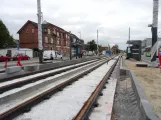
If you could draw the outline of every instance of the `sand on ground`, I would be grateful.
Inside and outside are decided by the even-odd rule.
[[[140,83],[141,85],[144,89],[145,94],[148,98],[150,102],[153,106],[153,110],[161,119],[161,75],[160,70],[159,68],[143,67],[136,67],[136,63],[138,63],[138,61],[130,60],[123,60],[123,66],[128,69],[132,70],[135,74],[136,78]]]

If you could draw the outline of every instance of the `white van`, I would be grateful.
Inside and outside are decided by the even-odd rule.
[[[43,53],[43,57],[44,61],[49,60],[58,59],[62,59],[62,55],[57,51],[51,50],[45,50]]]

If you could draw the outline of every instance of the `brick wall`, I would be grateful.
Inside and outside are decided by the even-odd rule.
[[[30,23],[26,24],[26,26],[20,31],[19,36],[20,43],[20,47],[25,48],[37,48],[38,42],[38,30],[37,29],[33,24]]]
[[[58,27],[53,25],[49,25],[48,27],[43,30],[44,31],[46,31],[42,33],[43,47],[48,50],[52,50],[50,49],[56,50],[64,54],[69,54],[69,38],[65,36],[68,34],[68,33],[62,29]],[[19,33],[20,47],[23,48],[29,48],[33,49],[34,48],[38,48],[38,30],[36,26],[35,26],[30,22],[28,22],[22,29],[22,31],[21,29]],[[56,33],[55,35],[54,33],[54,28]]]

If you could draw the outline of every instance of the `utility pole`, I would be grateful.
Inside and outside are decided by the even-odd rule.
[[[152,33],[152,48],[157,41],[158,35],[157,37],[158,25],[158,12],[159,4],[159,0],[153,0],[153,22],[151,27]],[[155,54],[151,61],[156,61],[156,54]]]
[[[129,30],[128,41],[129,43],[127,49],[127,58],[130,58],[131,54],[130,45],[130,35],[131,33],[130,28],[129,26]]]
[[[41,10],[41,1],[39,0],[37,0],[37,9],[38,23],[38,42],[39,56],[39,63],[43,63],[43,52],[42,39],[42,31],[41,18],[42,13]]]
[[[98,40],[98,29],[97,32],[97,53],[99,57],[99,51]]]
[[[130,37],[131,33],[130,28],[129,26],[129,43],[130,41],[130,39],[131,35]],[[130,48],[130,44],[128,45]]]

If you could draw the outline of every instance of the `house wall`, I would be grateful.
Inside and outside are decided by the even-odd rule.
[[[22,48],[32,48],[30,49],[34,48],[37,48],[38,44],[38,31],[36,27],[31,23],[27,23],[29,24],[26,24],[22,30],[21,30],[19,34],[20,46]],[[34,31],[35,32],[32,32],[32,28]]]
[[[48,27],[43,30],[42,37],[44,50],[52,50],[50,49],[56,50],[62,53],[63,54],[69,54],[70,49],[69,47],[70,43],[68,42],[70,42],[69,37],[66,37],[66,35],[69,36],[67,32],[60,28],[54,25],[49,25]],[[21,31],[20,29],[19,36],[20,44],[20,48],[29,48],[31,49],[38,48],[38,31],[37,27],[36,27],[30,22],[28,22],[22,29]],[[56,34],[53,33],[54,28],[56,30]],[[48,40],[46,43],[45,38],[46,36]],[[53,39],[53,43],[51,43],[51,39]],[[49,35],[48,29],[50,30],[50,34]],[[34,29],[34,32],[32,32],[32,29]]]

